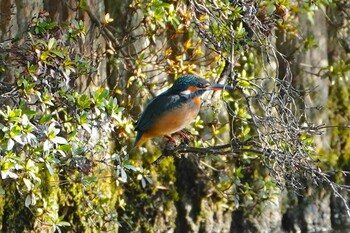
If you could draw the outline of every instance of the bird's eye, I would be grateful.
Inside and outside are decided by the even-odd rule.
[[[205,88],[211,85],[208,83],[200,83],[196,86],[199,88]]]

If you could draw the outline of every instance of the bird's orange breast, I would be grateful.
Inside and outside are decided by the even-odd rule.
[[[200,109],[201,103],[200,97],[195,97],[193,100],[169,111],[161,115],[147,132],[144,133],[144,136],[149,138],[158,136],[169,135],[176,132],[181,130],[191,123],[192,121],[197,115]]]

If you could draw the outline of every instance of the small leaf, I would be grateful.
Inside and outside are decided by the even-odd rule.
[[[244,88],[245,87],[250,87],[251,85],[248,81],[244,80],[240,80],[238,83],[238,87],[239,86]]]
[[[60,131],[60,129],[56,128],[52,128],[50,129],[49,127],[48,138],[51,139],[56,137],[56,136]]]
[[[25,138],[26,143],[28,143],[32,146],[34,147],[34,145],[35,147],[38,141],[37,138],[34,134],[30,133],[28,133]]]
[[[68,144],[65,144],[58,146],[57,149],[62,151],[66,152],[70,151],[72,147],[70,147],[72,146]]]
[[[32,170],[33,168],[37,168],[36,164],[32,159],[28,159],[26,165],[26,169]]]
[[[3,190],[2,186],[0,186],[0,195],[5,195],[6,193],[4,189]]]
[[[51,50],[56,44],[56,39],[54,38],[50,38],[48,44],[48,50]]]
[[[87,119],[88,113],[84,111],[85,112],[82,112],[81,116],[79,118],[79,123],[82,124],[86,123],[87,121]]]
[[[31,195],[29,194],[28,194],[25,199],[25,205],[28,209],[30,205],[31,205],[32,201]]]
[[[45,51],[41,54],[40,59],[42,61],[46,61],[49,55],[47,51]]]
[[[51,176],[52,175],[54,174],[54,171],[51,165],[49,165],[51,164],[46,162],[45,164]]]
[[[51,147],[52,143],[48,140],[46,140],[43,145],[43,151],[48,151]]]
[[[26,115],[28,119],[29,116],[29,118],[36,115],[37,113],[37,111],[32,111],[34,110],[25,109],[27,110],[23,110],[23,114],[25,114],[24,117]],[[23,122],[23,116],[22,118],[22,124]]]
[[[42,116],[40,120],[40,124],[43,124],[51,120],[52,119],[52,115],[50,114],[46,114]]]
[[[82,127],[90,134],[92,133],[91,126],[92,125],[88,124],[84,123],[83,125],[82,123]]]
[[[62,222],[57,223],[57,225],[62,227],[63,226],[71,226],[71,224],[70,223],[65,221],[60,221]]]
[[[23,126],[27,126],[29,124],[29,120],[27,115],[24,114],[22,117],[22,121],[21,122]]]
[[[2,179],[6,179],[8,176],[8,175],[7,171],[3,171],[3,169],[0,173]]]
[[[8,151],[12,150],[15,144],[15,142],[11,139],[10,138],[7,144],[7,149]]]
[[[20,144],[23,145],[27,144],[26,143],[24,137],[24,135],[17,135],[13,137],[14,140]]]
[[[122,168],[120,168],[121,176],[121,181],[125,183],[127,182],[127,175],[124,169]]]
[[[63,59],[64,59],[64,55],[61,51],[55,50],[53,50],[50,52]]]
[[[84,177],[82,180],[83,182],[89,184],[97,181],[97,177],[95,176],[87,176],[89,177]]]
[[[145,180],[150,184],[153,184],[153,180],[149,177],[148,176],[144,176]]]
[[[56,151],[60,153],[62,157],[66,157],[66,153],[65,152],[61,150],[58,150]]]
[[[136,171],[138,171],[138,168],[134,167],[136,166],[130,165],[126,165],[123,167],[129,170]]]
[[[145,188],[146,186],[146,182],[144,178],[141,179],[141,184],[142,188]]]
[[[31,191],[33,187],[33,186],[32,182],[28,179],[27,178],[23,178],[23,181],[26,186],[29,192],[30,191]]]
[[[55,144],[67,144],[68,143],[66,139],[62,137],[58,137],[60,136],[50,139],[52,143],[53,142]]]
[[[111,14],[107,13],[104,18],[104,23],[108,24],[109,23],[114,21],[114,19],[110,17],[110,15]]]
[[[15,173],[12,172],[8,170],[6,171],[1,171],[1,178],[4,179],[9,178],[7,177],[14,179],[18,179],[19,176]]]

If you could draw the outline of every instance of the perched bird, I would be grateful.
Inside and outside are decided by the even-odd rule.
[[[176,142],[169,136],[172,134],[177,133],[181,136],[185,137],[186,135],[179,131],[186,127],[197,115],[201,106],[201,96],[205,91],[212,90],[220,90],[224,89],[229,90],[233,90],[232,86],[218,84],[212,83],[200,77],[192,75],[183,75],[174,82],[173,86],[153,99],[146,107],[137,123],[135,130],[138,132],[134,143],[134,147],[141,146],[146,141],[151,138],[162,136],[164,136],[170,140],[168,141]]]

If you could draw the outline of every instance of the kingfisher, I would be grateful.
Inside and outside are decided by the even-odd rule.
[[[211,90],[230,90],[235,89],[231,86],[225,85],[210,82],[200,77],[193,75],[183,75],[175,81],[172,87],[162,93],[151,100],[145,108],[138,121],[135,129],[138,133],[134,142],[134,147],[138,147],[151,138],[163,136],[167,138],[170,141],[176,143],[176,141],[170,137],[172,134],[178,134],[188,140],[188,136],[181,132],[181,130],[191,123],[193,119],[197,116],[201,107],[201,97],[204,92]]]

